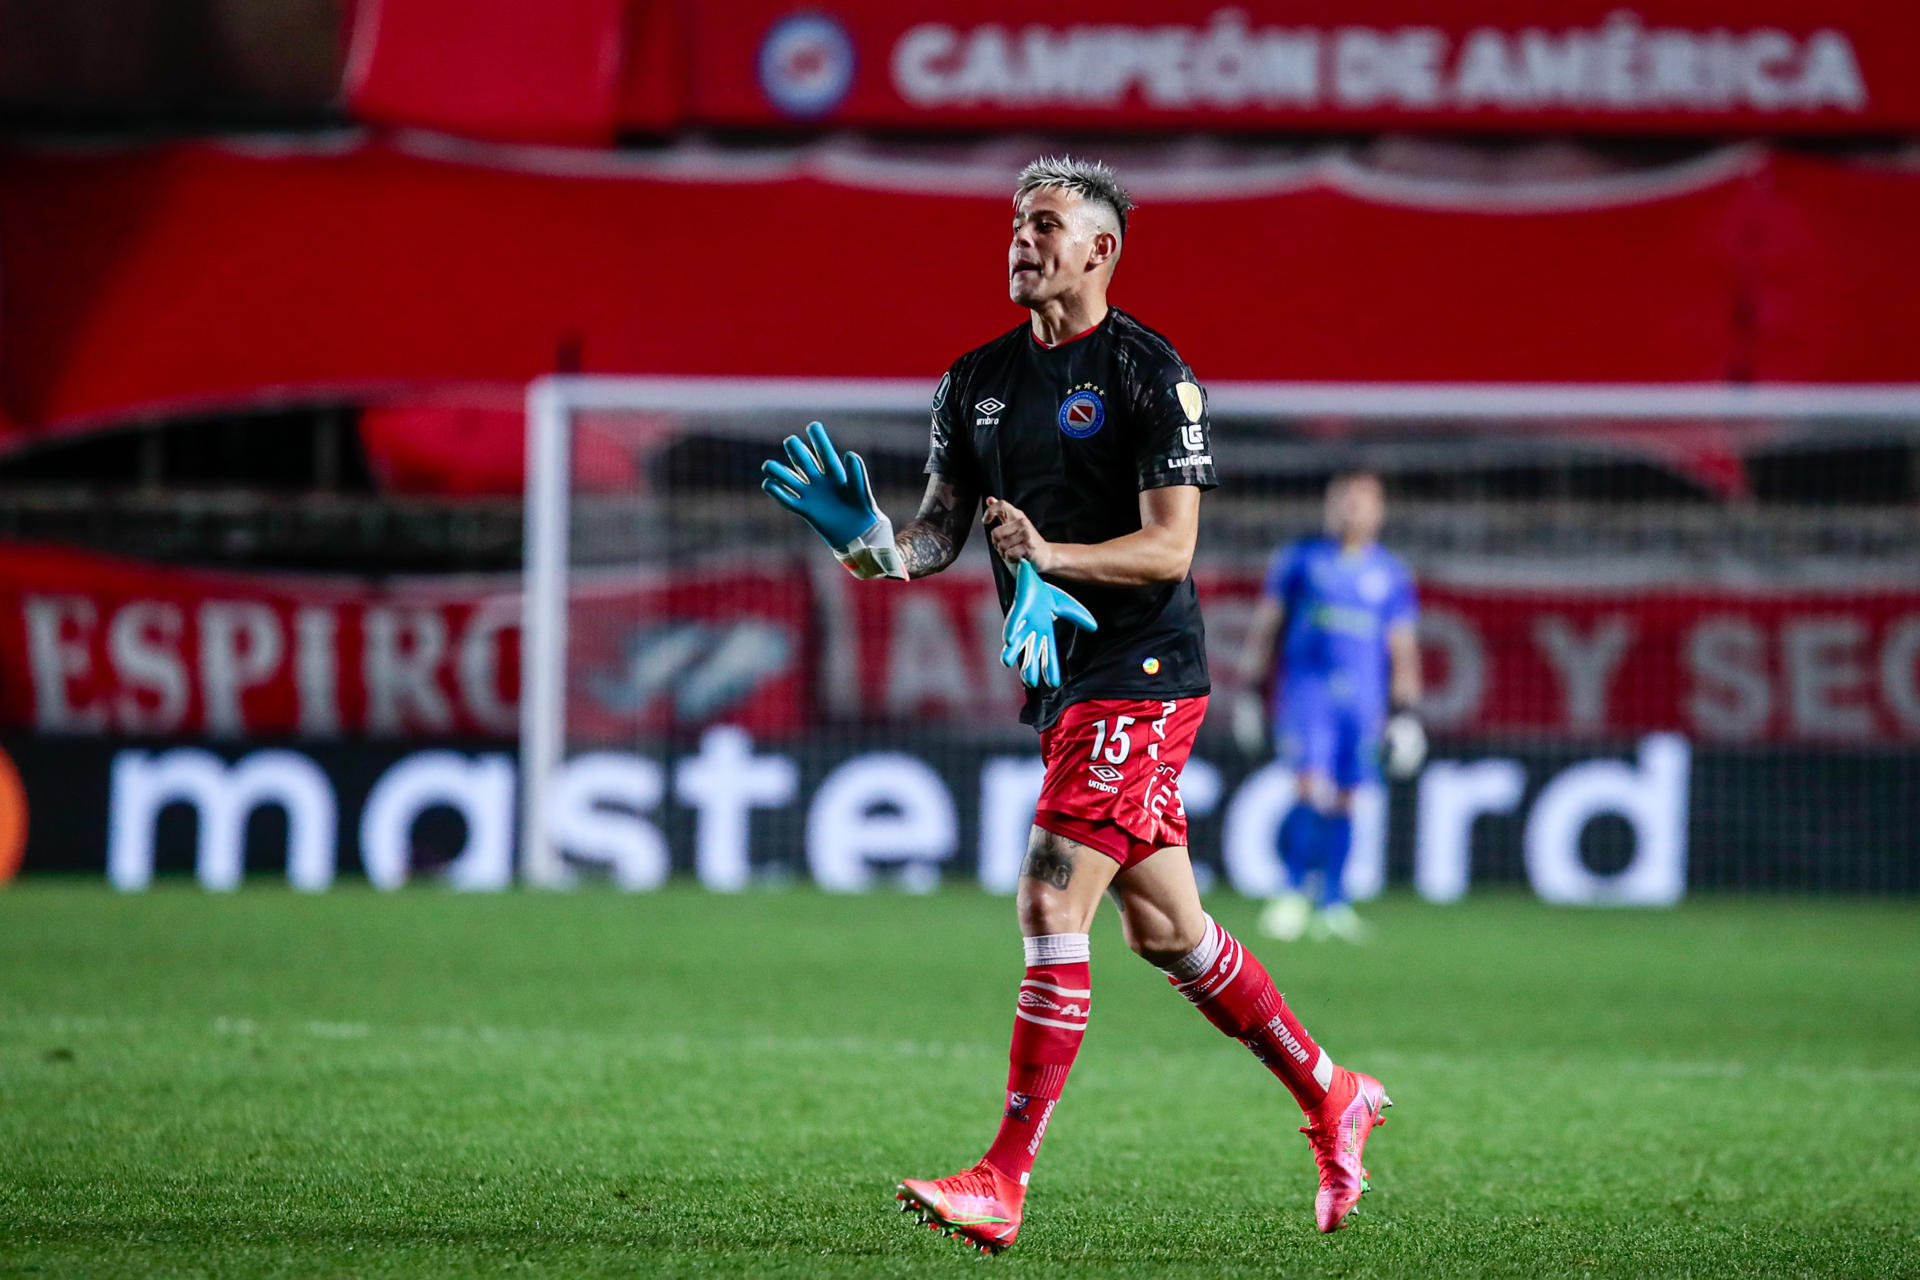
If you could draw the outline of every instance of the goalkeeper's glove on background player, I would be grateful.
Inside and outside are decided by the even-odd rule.
[[[863,458],[852,450],[839,454],[823,424],[816,421],[807,426],[805,438],[789,435],[783,443],[791,467],[775,459],[764,462],[762,490],[803,519],[824,539],[844,566],[859,579],[882,577],[905,580],[908,576],[894,543],[894,532],[889,518],[876,507]]]
[[[1250,760],[1262,758],[1271,748],[1266,704],[1259,693],[1251,690],[1239,693],[1234,699],[1231,712],[1231,728],[1236,745],[1243,756]]]
[[[1428,748],[1427,737],[1423,726],[1415,713],[1409,709],[1402,709],[1392,714],[1384,727],[1382,750],[1384,768],[1389,777],[1398,780],[1410,779],[1419,772],[1426,759]]]
[[[1017,668],[1023,683],[1032,688],[1060,685],[1061,675],[1056,624],[1064,621],[1088,631],[1097,631],[1097,621],[1085,607],[1065,592],[1043,581],[1031,563],[1023,560],[1016,568],[1016,592],[1007,616],[1003,636],[1005,645],[1001,658],[1003,665]]]

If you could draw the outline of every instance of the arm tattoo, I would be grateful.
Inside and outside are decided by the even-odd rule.
[[[1058,890],[1065,890],[1073,877],[1074,867],[1072,855],[1060,840],[1048,832],[1036,828],[1032,834],[1021,872],[1025,877],[1043,881]]]
[[[910,577],[918,578],[939,572],[954,562],[966,540],[979,500],[977,494],[937,474],[931,478],[917,517],[896,536],[895,543]]]

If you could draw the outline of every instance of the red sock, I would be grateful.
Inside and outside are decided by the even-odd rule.
[[[1209,916],[1203,942],[1168,971],[1170,981],[1219,1029],[1242,1042],[1286,1085],[1304,1111],[1311,1112],[1326,1096],[1335,1065],[1298,1022],[1259,961]]]
[[[1020,990],[1009,1055],[1008,1097],[1000,1129],[985,1158],[1003,1174],[1025,1186],[1046,1129],[1084,1035],[1090,1006],[1090,952],[1087,934],[1058,934],[1025,939],[1027,966]]]

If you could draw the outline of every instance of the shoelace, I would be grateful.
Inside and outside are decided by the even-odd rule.
[[[976,1166],[941,1181],[950,1194],[974,1195],[997,1199],[999,1195],[998,1185],[993,1175],[981,1165]]]

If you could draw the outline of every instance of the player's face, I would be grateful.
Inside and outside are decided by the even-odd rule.
[[[1326,500],[1326,526],[1329,536],[1343,542],[1370,543],[1376,538],[1383,523],[1385,506],[1383,490],[1378,481],[1369,475],[1341,480],[1329,488]]]
[[[1083,209],[1081,197],[1055,188],[1039,188],[1022,197],[1015,209],[1012,238],[1008,253],[1010,299],[1027,308],[1038,308],[1055,299],[1076,292],[1090,272],[1090,260],[1095,257],[1097,231]]]

